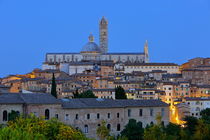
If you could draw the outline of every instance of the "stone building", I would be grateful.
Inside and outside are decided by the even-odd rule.
[[[45,61],[42,66],[42,69],[60,69],[60,70],[65,72],[71,74],[72,69],[74,69],[76,63],[87,62],[87,61],[91,62],[100,61],[113,61],[114,63],[119,62],[125,63],[126,62],[134,63],[135,62],[144,63],[148,63],[149,61],[148,43],[146,42],[144,46],[144,52],[127,53],[109,53],[108,50],[108,21],[103,17],[99,23],[99,37],[100,43],[99,41],[99,46],[94,42],[94,38],[92,34],[89,37],[89,41],[83,47],[80,53],[47,53],[46,56]],[[79,69],[78,69],[78,71],[84,71]],[[93,66],[92,63],[89,67]]]
[[[199,66],[210,66],[210,58],[204,58],[199,57],[191,59],[189,61],[181,65],[181,68],[182,70],[185,69],[195,68]]]
[[[62,99],[60,100],[55,98],[49,94],[45,93],[44,94],[38,93],[19,94],[9,93],[0,94],[0,123],[5,124],[8,120],[8,115],[12,110],[16,111],[21,114],[26,115],[32,113],[37,116],[44,116],[46,120],[50,119],[54,117],[66,124],[70,125],[76,128],[81,130],[87,137],[93,138],[97,138],[96,130],[103,120],[106,121],[107,128],[110,129],[110,133],[116,136],[123,130],[125,125],[128,123],[129,119],[135,119],[142,122],[143,127],[146,127],[147,124],[151,124],[156,123],[156,115],[162,115],[162,121],[166,126],[169,122],[169,108],[167,104],[159,100],[123,100],[101,99],[84,99]]]
[[[176,105],[175,104],[180,121],[181,120],[187,116],[191,116],[199,118],[201,117],[200,112],[205,109],[208,108],[210,108],[210,98],[208,97],[187,97],[189,98],[184,98],[182,103],[180,103]]]

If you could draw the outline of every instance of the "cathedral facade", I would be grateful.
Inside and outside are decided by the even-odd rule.
[[[108,50],[108,22],[104,17],[100,20],[99,25],[99,39],[100,41],[98,46],[98,44],[94,42],[94,38],[92,34],[90,34],[88,43],[85,44],[80,52],[81,53],[47,53],[46,56],[45,61],[43,65],[43,69],[55,69],[55,65],[53,64],[65,64],[74,62],[74,63],[78,62],[97,61],[112,61],[115,63],[119,62],[124,63],[148,63],[149,61],[148,45],[147,40],[144,47],[144,52],[126,53],[109,53]]]

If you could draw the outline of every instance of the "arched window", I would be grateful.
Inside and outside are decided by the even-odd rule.
[[[50,114],[49,109],[46,109],[45,112],[45,119],[48,120],[49,120],[50,116]]]
[[[150,125],[153,125],[154,124],[152,120],[150,123]]]
[[[117,124],[117,131],[120,131],[120,124]]]
[[[88,125],[85,125],[84,128],[84,133],[88,133]]]
[[[111,125],[109,124],[107,124],[107,127],[110,131],[111,129]]]
[[[90,114],[87,114],[87,119],[90,119]]]
[[[8,115],[6,110],[4,110],[3,113],[3,121],[7,121]]]

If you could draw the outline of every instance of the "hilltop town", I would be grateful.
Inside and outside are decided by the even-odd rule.
[[[22,114],[28,114],[32,113],[36,116],[43,116],[47,119],[55,117],[66,124],[71,125],[81,130],[88,137],[93,138],[97,138],[96,127],[99,126],[102,120],[106,121],[107,127],[112,135],[120,135],[120,133],[131,118],[142,122],[143,127],[157,123],[156,114],[161,115],[161,123],[166,126],[170,122],[181,125],[183,125],[185,116],[192,116],[198,118],[202,117],[200,113],[203,109],[210,108],[210,58],[203,58],[199,57],[186,60],[186,63],[179,65],[173,62],[160,63],[158,62],[150,62],[149,55],[149,42],[146,41],[142,48],[142,52],[137,51],[133,53],[127,52],[123,53],[115,52],[109,52],[108,39],[108,22],[104,16],[99,23],[99,43],[95,43],[92,33],[88,38],[87,42],[78,53],[73,52],[55,53],[47,53],[42,64],[42,68],[36,68],[29,73],[20,75],[9,75],[0,79],[0,105],[5,105],[0,111],[0,116],[4,116],[0,121],[1,124],[6,124],[8,120],[8,113],[14,110]],[[76,95],[81,94],[88,91],[92,92],[96,98],[76,98]],[[55,78],[57,98],[53,97],[50,93],[52,92],[52,81],[53,75]],[[116,92],[118,87],[122,88],[123,92],[127,97],[120,100]]]

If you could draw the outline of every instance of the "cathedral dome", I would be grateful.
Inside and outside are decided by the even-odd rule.
[[[100,53],[101,51],[97,44],[94,42],[94,38],[92,34],[89,36],[89,42],[85,45],[83,47],[81,51],[81,52],[85,53],[83,52],[95,52]]]

